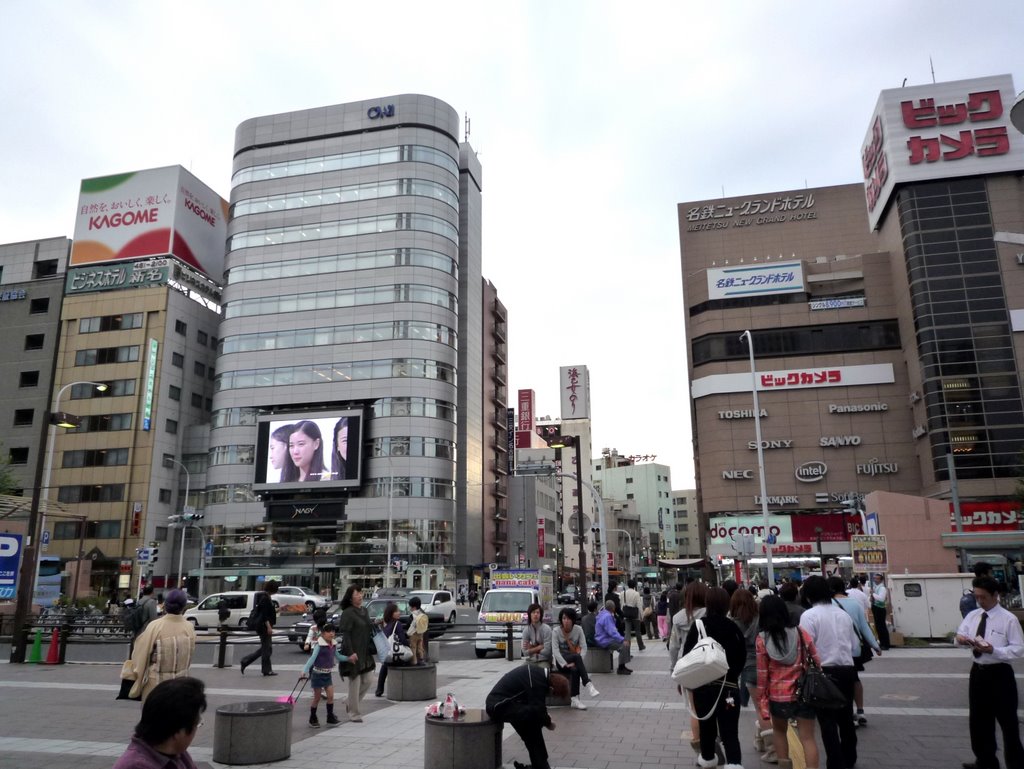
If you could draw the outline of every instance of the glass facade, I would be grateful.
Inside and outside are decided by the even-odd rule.
[[[1008,309],[993,236],[993,228],[985,180],[980,178],[911,185],[899,191],[897,200],[923,383],[933,467],[937,480],[949,480],[946,455],[952,453],[958,478],[967,479],[1019,476],[1019,459],[1024,440],[1024,415],[1017,378]]]

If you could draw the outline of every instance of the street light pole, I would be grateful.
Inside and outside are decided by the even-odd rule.
[[[31,608],[40,566],[39,557],[41,550],[39,546],[40,532],[45,530],[45,512],[48,500],[53,447],[57,425],[55,419],[61,397],[66,390],[77,384],[90,384],[102,392],[108,388],[106,384],[94,382],[74,382],[61,388],[56,395],[52,409],[41,422],[40,442],[35,471],[32,498],[20,573],[13,623],[10,662],[22,663],[25,659],[27,637],[23,630]],[[42,458],[45,452],[46,459],[44,473]]]
[[[186,474],[186,491],[184,501],[182,505],[182,516],[191,512],[188,503],[190,491],[190,473],[187,467],[180,461],[169,457],[165,457],[165,461],[179,466]],[[188,528],[188,521],[183,517],[181,518],[182,528],[181,549],[179,555],[179,559],[177,581],[177,588],[184,589],[182,585],[183,563],[186,537],[186,533]]]
[[[754,348],[751,330],[746,330],[739,337],[747,341],[749,354],[751,383],[759,473],[761,503],[763,523],[763,542],[766,554],[768,583],[767,587],[774,588],[775,584],[772,553],[772,549],[764,461],[764,449],[762,438],[758,392],[754,356]]]
[[[615,532],[625,534],[627,537],[628,542],[629,560],[628,577],[633,577],[634,561],[632,539],[630,534],[627,530],[615,528],[610,528],[607,532]]]

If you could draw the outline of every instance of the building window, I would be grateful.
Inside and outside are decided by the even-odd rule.
[[[30,334],[25,336],[24,350],[39,350],[43,349],[45,338],[45,334]]]
[[[179,368],[183,368],[184,362],[184,357],[181,353],[173,352],[171,360],[172,366]]]
[[[62,456],[62,468],[86,467],[117,466],[128,465],[128,448],[115,448],[113,449],[81,450],[65,451]]]
[[[51,260],[41,260],[34,263],[33,268],[33,279],[37,279],[56,276],[58,273],[58,260],[53,259]]]
[[[16,409],[14,412],[14,417],[13,422],[14,426],[23,426],[32,425],[34,418],[34,409]]]
[[[142,327],[143,319],[143,313],[129,313],[117,315],[87,317],[79,320],[79,333],[82,334],[108,331],[133,329]]]
[[[174,328],[175,332],[181,335],[187,335],[187,325],[184,321],[176,320]]]
[[[201,394],[197,393],[191,393],[191,403],[193,407],[198,408],[203,408],[203,398]]]
[[[167,419],[165,423],[165,431],[170,434],[177,434],[178,430],[178,424],[177,420]]]
[[[125,484],[110,484],[103,485],[61,486],[58,491],[58,501],[65,503],[113,502],[123,501]]]
[[[28,463],[28,457],[29,451],[28,447],[12,447],[9,451],[9,463],[12,465],[24,465]]]
[[[39,371],[25,371],[20,372],[19,381],[19,388],[25,388],[34,387],[38,386],[39,380]]]
[[[102,397],[112,397],[128,395],[135,395],[135,379],[109,380],[105,391],[99,391],[92,383],[79,383],[74,385],[70,391],[71,399],[88,399]]]
[[[160,488],[158,496],[159,502],[165,504],[170,504],[172,499],[172,493],[170,489]]]
[[[116,539],[120,537],[121,525],[121,521],[117,520],[104,520],[102,521],[91,521],[87,522],[86,534],[87,538],[102,539]]]
[[[624,483],[631,484],[635,481],[634,480],[632,477],[627,477]]]
[[[208,334],[201,330],[197,330],[197,340],[198,344],[205,346],[208,344]]]
[[[177,386],[173,385],[169,385],[169,389],[168,392],[169,398],[175,401],[180,401],[181,395],[181,388]]]
[[[49,297],[43,297],[41,298],[31,299],[29,313],[32,314],[44,314],[48,313],[49,305]]]
[[[72,522],[56,522],[54,526],[53,540],[67,540],[78,539],[80,522],[74,521]]]
[[[198,361],[194,361],[194,372],[197,377],[202,377],[206,375],[206,366],[202,363]]]
[[[627,493],[626,498],[628,500],[633,500],[634,498],[634,494],[632,493]]]
[[[218,345],[218,338],[215,336],[211,336],[210,341],[210,346],[211,348],[216,350]]]
[[[135,362],[139,360],[139,345],[89,349],[77,350],[75,357],[75,366],[81,366],[99,365],[112,363]]]

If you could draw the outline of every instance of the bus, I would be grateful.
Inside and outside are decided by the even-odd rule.
[[[40,555],[39,560],[39,573],[33,596],[33,604],[46,608],[50,608],[61,594],[61,588],[63,571],[60,557],[55,555]]]

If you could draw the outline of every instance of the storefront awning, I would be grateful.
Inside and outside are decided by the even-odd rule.
[[[1024,547],[1024,530],[1008,531],[957,532],[943,533],[941,537],[942,545],[947,548],[982,549],[987,549],[1011,548],[1015,549]]]

